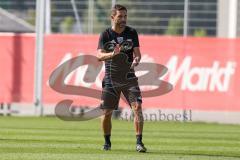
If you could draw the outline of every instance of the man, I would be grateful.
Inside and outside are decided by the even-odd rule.
[[[127,8],[121,5],[117,4],[111,9],[111,15],[112,27],[106,29],[100,36],[98,47],[98,51],[97,56],[100,61],[105,61],[105,76],[103,80],[103,84],[102,101],[101,107],[103,110],[104,114],[101,121],[103,133],[104,133],[105,143],[103,147],[104,150],[111,150],[111,143],[110,139],[111,133],[111,126],[112,128],[111,119],[112,113],[114,109],[117,109],[120,97],[121,92],[123,93],[130,106],[134,112],[134,123],[136,134],[136,150],[139,152],[147,152],[142,141],[143,121],[142,108],[141,106],[142,102],[141,93],[138,85],[138,81],[133,68],[139,64],[141,57],[139,46],[138,35],[136,30],[126,25],[127,17]],[[106,49],[106,43],[111,43],[114,48],[110,51]]]

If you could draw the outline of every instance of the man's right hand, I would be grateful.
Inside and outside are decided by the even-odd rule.
[[[119,44],[117,44],[113,52],[112,51],[112,56],[114,56],[120,53],[121,46],[120,48]]]

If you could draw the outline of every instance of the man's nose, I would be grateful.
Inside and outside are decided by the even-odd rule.
[[[126,21],[126,18],[124,17],[121,18],[122,21]]]

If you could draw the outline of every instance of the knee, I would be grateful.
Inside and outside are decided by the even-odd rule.
[[[103,118],[106,119],[111,119],[113,110],[104,110],[103,113]]]
[[[138,112],[136,113],[142,112],[142,108],[141,104],[137,103],[132,103],[131,105],[134,112]]]
[[[142,108],[141,104],[136,104],[132,105],[132,108],[134,112],[135,117],[138,123],[139,122],[143,122],[144,121],[143,117]]]

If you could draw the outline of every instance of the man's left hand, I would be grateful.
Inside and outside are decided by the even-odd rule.
[[[139,64],[140,60],[140,58],[139,57],[135,57],[132,63],[131,68],[132,69]]]

